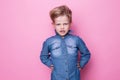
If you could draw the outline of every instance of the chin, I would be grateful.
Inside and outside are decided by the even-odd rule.
[[[61,36],[65,36],[67,34],[61,34]]]
[[[61,34],[61,33],[58,34],[63,37],[68,33]]]

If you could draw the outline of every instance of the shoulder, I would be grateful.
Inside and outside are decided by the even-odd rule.
[[[57,37],[55,36],[50,36],[52,37],[48,37],[44,42],[48,44],[52,43],[52,42],[57,40]]]
[[[44,42],[49,42],[50,41],[55,37],[53,36],[46,38]]]
[[[82,38],[80,36],[72,34],[70,34],[70,37],[75,39],[78,40],[82,40]]]
[[[70,37],[71,35],[71,39],[75,40],[77,44],[85,44],[83,40],[80,36],[71,34]]]

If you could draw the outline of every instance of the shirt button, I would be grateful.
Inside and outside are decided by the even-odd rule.
[[[66,80],[69,80],[67,77]]]
[[[64,63],[67,64],[67,62]]]

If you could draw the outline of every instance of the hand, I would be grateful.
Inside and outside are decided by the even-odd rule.
[[[79,69],[80,70],[81,70],[80,66]]]
[[[53,71],[54,67],[52,64],[50,67],[51,71]]]
[[[77,66],[80,71],[81,69],[79,62],[78,64],[77,62]]]
[[[54,68],[54,67],[52,65],[50,68],[52,72]]]

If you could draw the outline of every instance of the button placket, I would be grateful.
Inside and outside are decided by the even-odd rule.
[[[63,54],[65,59],[64,64],[65,62],[65,72],[67,77],[66,80],[70,80],[68,78],[68,59],[67,61],[68,58],[67,49],[66,45],[65,40],[63,37],[62,40],[61,45]]]

